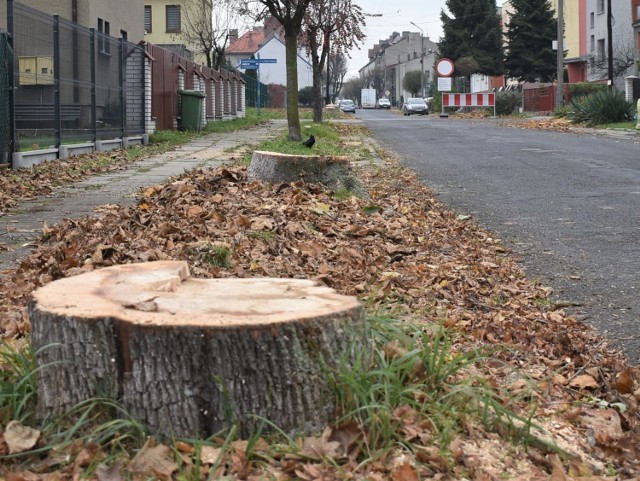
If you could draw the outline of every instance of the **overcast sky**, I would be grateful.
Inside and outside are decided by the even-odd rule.
[[[348,60],[349,77],[368,63],[368,50],[380,40],[388,38],[395,31],[399,32],[406,31],[420,32],[421,31],[409,22],[412,22],[419,26],[432,41],[437,42],[442,35],[442,28],[440,18],[441,9],[445,6],[445,0],[360,0],[356,2],[368,13],[382,14],[380,17],[367,17],[367,24],[365,31],[367,36],[360,50],[353,49],[350,53],[352,58]]]

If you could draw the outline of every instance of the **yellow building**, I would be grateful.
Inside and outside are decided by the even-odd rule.
[[[130,42],[137,43],[143,39],[143,17],[142,0],[111,0],[107,2],[103,0],[20,0],[20,4],[51,15],[58,15],[62,18],[76,23],[87,28],[94,28],[99,33],[105,34],[115,38],[123,37]],[[6,14],[7,2],[3,0],[0,4],[0,28],[6,29]]]
[[[207,64],[206,57],[203,47],[198,41],[198,33],[209,31],[212,27],[212,16],[211,7],[206,6],[207,2],[196,0],[145,0],[144,11],[144,19],[145,41],[171,50],[200,64]]]

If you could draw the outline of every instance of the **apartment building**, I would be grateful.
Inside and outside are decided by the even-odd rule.
[[[212,28],[210,19],[207,26],[202,22],[202,18],[211,19],[212,11],[210,5],[196,0],[144,0],[144,40],[151,43],[175,52],[184,57],[206,66],[207,61],[201,45],[197,43],[194,33],[199,29]]]
[[[86,0],[22,0],[18,3],[51,15],[56,15],[87,28],[94,28],[98,32],[117,38],[122,37],[131,42],[136,43],[144,39],[143,6],[143,0]],[[0,6],[0,28],[6,29],[7,1],[1,1]]]

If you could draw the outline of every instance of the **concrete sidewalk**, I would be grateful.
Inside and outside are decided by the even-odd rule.
[[[97,175],[59,189],[53,195],[21,203],[15,209],[0,218],[0,241],[10,247],[10,251],[0,252],[0,271],[17,266],[17,262],[28,255],[41,233],[44,224],[52,225],[65,218],[78,218],[90,214],[96,207],[107,204],[134,204],[136,194],[141,187],[162,183],[191,169],[203,167],[216,167],[230,161],[231,150],[244,146],[254,146],[283,132],[286,128],[286,121],[271,121],[269,124],[239,131],[210,134],[183,145],[174,150],[135,162],[125,170],[111,173]]]

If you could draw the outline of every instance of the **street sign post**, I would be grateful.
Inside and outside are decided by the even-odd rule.
[[[260,64],[265,63],[273,64],[277,63],[277,59],[261,59],[258,53],[257,58],[253,59],[241,59],[239,67],[240,69],[249,70],[257,70],[257,101],[258,115],[260,115],[261,100],[260,87]]]

